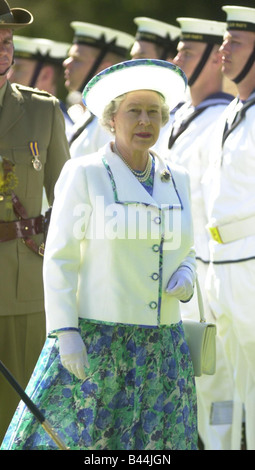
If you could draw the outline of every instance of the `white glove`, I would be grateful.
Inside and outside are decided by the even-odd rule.
[[[171,277],[167,285],[166,290],[170,295],[175,296],[178,300],[183,301],[187,301],[192,297],[194,290],[194,274],[188,267],[182,266],[176,270]]]
[[[89,367],[86,348],[84,343],[78,331],[68,330],[70,331],[59,332],[58,334],[60,357],[62,364],[68,371],[72,373],[78,378],[84,380],[86,377],[84,367]]]

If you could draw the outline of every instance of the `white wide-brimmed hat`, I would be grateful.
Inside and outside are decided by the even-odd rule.
[[[101,117],[105,108],[112,100],[125,93],[138,90],[150,90],[158,92],[164,96],[166,104],[172,109],[180,102],[184,99],[185,90],[187,85],[187,78],[183,71],[177,66],[167,61],[152,59],[139,59],[135,60],[131,60],[119,63],[107,68],[99,73],[90,80],[84,89],[83,94],[83,100],[87,108],[97,117]]]

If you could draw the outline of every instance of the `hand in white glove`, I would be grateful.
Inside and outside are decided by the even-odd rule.
[[[187,301],[192,297],[194,290],[194,274],[188,267],[182,266],[176,270],[171,277],[167,285],[166,290],[170,295],[175,296],[178,300],[183,301]]]
[[[84,367],[89,367],[86,348],[84,343],[78,331],[68,330],[70,331],[66,331],[58,333],[60,357],[62,364],[68,371],[72,373],[78,378],[84,380],[86,377]]]

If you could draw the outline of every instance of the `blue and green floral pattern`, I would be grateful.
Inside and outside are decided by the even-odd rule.
[[[63,368],[60,361],[57,339],[48,338],[27,389],[28,394],[63,440],[71,450],[193,450],[197,449],[196,397],[193,373],[188,347],[184,337],[182,323],[169,326],[153,327],[144,327],[103,323],[81,320],[80,325],[82,336],[87,347],[90,366],[87,379],[83,382]],[[2,444],[1,450],[56,450],[56,445],[21,401]]]
[[[68,447],[73,450],[195,450],[197,446],[197,410],[194,377],[190,354],[184,335],[182,323],[166,326],[151,327],[80,320],[80,331],[87,348],[90,367],[87,371],[87,379],[83,382],[79,380],[62,366],[59,355],[58,340],[54,337],[48,337],[33,375],[27,388],[27,393],[38,407]],[[56,445],[21,401],[2,444],[1,450],[56,450]],[[152,195],[155,163],[153,158],[152,170],[149,179],[142,185]],[[104,164],[108,172],[114,193],[117,199],[116,186],[108,163],[104,160]],[[159,272],[162,273],[162,249],[160,251]],[[159,296],[161,300],[161,282]]]

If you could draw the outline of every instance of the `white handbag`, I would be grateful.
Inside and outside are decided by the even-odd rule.
[[[198,377],[203,374],[212,375],[216,372],[216,325],[212,323],[207,323],[205,318],[203,302],[198,279],[196,281],[196,288],[200,321],[188,319],[183,320],[184,331],[187,343],[189,348],[194,370],[194,375]]]

